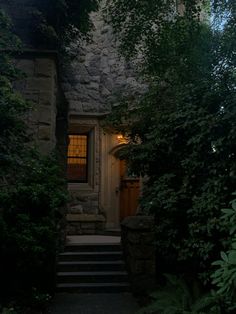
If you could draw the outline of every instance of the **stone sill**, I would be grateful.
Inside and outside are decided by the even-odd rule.
[[[110,112],[99,113],[87,112],[81,111],[69,110],[69,117],[70,119],[77,118],[79,117],[80,119],[84,117],[87,118],[103,118],[107,116]]]
[[[68,190],[71,191],[78,191],[76,190],[82,191],[95,192],[94,188],[90,185],[87,183],[70,183],[69,181],[68,186]]]
[[[66,218],[68,222],[105,222],[105,217],[101,215],[97,215],[79,214],[67,214]]]

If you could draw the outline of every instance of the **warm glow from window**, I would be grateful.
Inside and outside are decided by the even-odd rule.
[[[70,182],[87,182],[87,176],[88,168],[87,170],[88,162],[88,136],[87,134],[83,135],[70,134],[69,137],[68,151],[67,158],[67,177]]]

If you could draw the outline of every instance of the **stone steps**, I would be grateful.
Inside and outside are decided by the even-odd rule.
[[[117,282],[115,283],[63,283],[57,284],[57,289],[61,292],[68,292],[87,293],[115,293],[126,292],[130,290],[130,288],[129,283],[125,282]]]
[[[100,244],[100,243],[95,244],[93,243],[81,243],[77,244],[67,244],[65,248],[65,252],[87,252],[108,251],[106,252],[113,251],[120,251],[121,249],[121,247],[119,243],[115,244],[105,243]]]
[[[83,292],[87,293],[108,292],[123,292],[129,290],[128,275],[125,269],[125,264],[123,260],[123,254],[119,243],[80,243],[68,244],[65,248],[65,252],[61,253],[59,256],[57,267],[57,290],[63,292]]]
[[[93,271],[97,270],[102,271],[107,270],[107,271],[111,270],[115,270],[120,271],[125,270],[125,263],[121,260],[118,260],[114,261],[68,261],[58,262],[58,270],[61,271]]]
[[[115,260],[120,260],[122,257],[122,252],[120,251],[115,251],[109,252],[111,251],[104,251],[98,252],[92,251],[94,252],[65,252],[60,254],[60,261],[91,261]]]

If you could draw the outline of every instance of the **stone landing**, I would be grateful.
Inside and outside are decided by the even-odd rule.
[[[101,234],[105,229],[105,223],[106,221],[104,216],[103,215],[95,214],[67,214],[66,218],[67,222],[67,229],[66,231],[67,235],[86,235]]]

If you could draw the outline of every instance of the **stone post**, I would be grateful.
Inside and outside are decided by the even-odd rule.
[[[146,293],[151,290],[155,287],[156,279],[156,263],[154,226],[154,218],[149,216],[132,216],[125,218],[121,225],[121,239],[128,271],[129,271],[132,288],[134,293]]]

